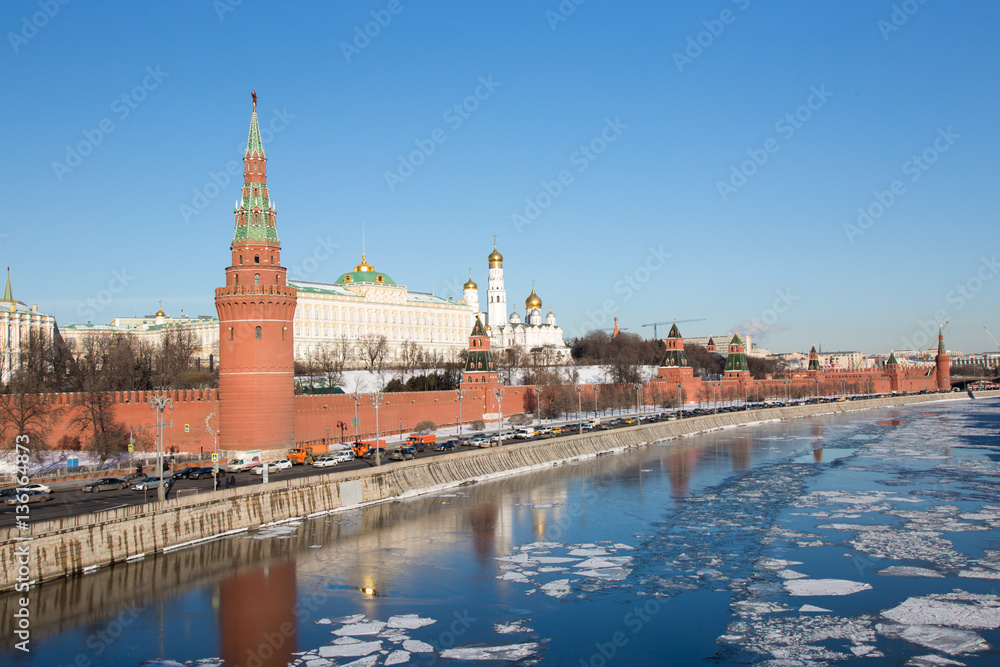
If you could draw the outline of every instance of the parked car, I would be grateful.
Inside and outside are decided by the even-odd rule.
[[[144,491],[156,489],[160,488],[161,480],[159,477],[146,477],[145,479],[133,484],[132,489],[138,491]],[[165,489],[169,490],[170,486],[172,486],[172,480],[168,478],[162,480]]]
[[[139,472],[128,474],[124,479],[129,485],[133,485],[137,483],[147,479],[148,475],[145,473]]]
[[[46,502],[51,500],[51,494],[37,490],[30,490],[10,496],[6,501],[7,504],[12,505],[24,503],[29,503]]]
[[[214,469],[211,465],[206,467],[199,467],[194,469],[187,474],[188,479],[200,479],[203,477],[211,477]]]
[[[392,452],[390,456],[391,460],[411,460],[415,458],[417,452],[415,446],[402,446]],[[452,448],[454,448],[454,442],[448,441],[452,443]]]
[[[270,462],[266,464],[268,468],[268,474],[276,473],[281,469],[276,462]],[[264,467],[265,464],[260,464],[255,466],[251,469],[251,473],[255,475],[263,475]]]
[[[469,441],[469,445],[475,447],[480,447],[489,442],[486,436],[480,434],[475,436]]]
[[[454,441],[449,440],[441,443],[434,449],[437,451],[456,451],[457,447]]]
[[[335,455],[324,455],[314,460],[311,465],[314,467],[321,468],[334,466],[343,461]]]
[[[39,491],[45,493],[52,493],[51,488],[46,485],[38,483],[32,483],[17,487],[20,491]]]
[[[184,479],[189,478],[192,472],[201,469],[198,467],[188,467],[175,471],[171,477],[175,480],[180,479]]]
[[[120,490],[125,488],[129,485],[124,479],[116,478],[102,478],[82,487],[82,492],[90,492],[94,493],[106,490]]]
[[[0,499],[4,500],[4,501],[8,498],[17,494],[17,489],[15,487],[0,490]]]
[[[276,462],[279,470],[291,469],[293,465],[289,459],[283,459]]]

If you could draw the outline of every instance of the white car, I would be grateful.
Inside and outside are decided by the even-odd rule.
[[[157,477],[149,477],[143,480],[141,480],[132,486],[132,489],[138,491],[145,491],[159,488],[161,480]],[[164,480],[164,486],[168,491],[172,484],[172,480],[168,478]]]
[[[339,459],[332,455],[328,455],[315,459],[311,465],[314,467],[321,468],[334,466],[341,462],[344,459]]]
[[[36,483],[32,483],[27,485],[16,487],[22,491],[39,491],[45,493],[51,493],[51,489],[47,485]]]
[[[329,457],[333,459],[338,463],[351,461],[355,459],[354,451],[348,450],[343,450],[329,455]]]
[[[291,469],[293,465],[289,459],[283,459],[276,462],[276,464],[279,470]]]
[[[272,462],[266,464],[268,467],[268,472],[269,474],[278,472],[281,468],[278,463]],[[263,475],[264,464],[260,464],[252,468],[251,473],[255,475]]]

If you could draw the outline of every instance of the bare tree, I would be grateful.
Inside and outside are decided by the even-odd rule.
[[[512,345],[506,348],[494,351],[493,355],[496,368],[501,382],[506,385],[513,384],[517,374],[524,366],[525,362],[525,353],[522,347],[516,345]]]
[[[349,348],[346,344],[346,338],[336,343],[323,345],[312,351],[309,358],[310,364],[310,374],[318,374],[322,376],[327,388],[332,388],[340,385],[343,379],[343,375],[349,354]]]
[[[358,342],[358,348],[361,354],[362,361],[366,370],[376,373],[381,373],[384,369],[388,348],[387,338],[383,335],[375,335],[373,334],[360,338]]]
[[[29,450],[38,455],[50,446],[47,440],[52,426],[61,413],[61,409],[52,401],[51,397],[39,392],[40,379],[27,368],[20,368],[14,372],[13,376],[0,396],[0,440],[5,448],[14,448],[16,436],[28,436]]]

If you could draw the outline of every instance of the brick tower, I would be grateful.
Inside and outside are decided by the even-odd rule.
[[[724,376],[728,378],[732,377],[741,378],[749,378],[750,374],[744,345],[738,335],[735,333],[728,346],[728,351],[727,360],[724,369]]]
[[[939,330],[939,342],[937,354],[935,358],[937,388],[942,391],[951,391],[950,374],[950,359],[945,347],[943,337],[943,326]]]
[[[693,378],[693,371],[688,360],[684,347],[684,340],[674,322],[664,342],[666,348],[657,373],[658,378],[667,378],[677,381]]]
[[[297,298],[296,290],[286,283],[286,269],[280,265],[280,244],[276,232],[275,208],[266,184],[266,159],[261,140],[254,93],[248,143],[244,158],[244,183],[241,199],[235,207],[235,232],[231,245],[231,265],[226,268],[226,286],[215,289],[215,299],[220,323],[219,350],[219,449],[270,449],[291,447],[294,443],[294,374],[293,321]]]
[[[501,385],[491,349],[491,339],[477,313],[476,321],[469,337],[469,346],[466,366],[462,376],[462,389],[475,391],[480,394],[483,404],[484,415],[494,414],[498,413],[498,406],[494,392]]]

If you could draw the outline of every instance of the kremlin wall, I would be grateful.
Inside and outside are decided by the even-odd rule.
[[[116,419],[130,429],[152,426],[156,417],[148,402],[153,395],[167,395],[174,405],[163,417],[174,422],[164,435],[164,451],[211,453],[217,444],[219,451],[270,450],[269,459],[282,458],[286,450],[296,445],[354,440],[353,419],[357,413],[359,438],[374,436],[377,416],[369,394],[356,401],[349,395],[294,395],[294,316],[299,293],[280,264],[281,245],[277,235],[276,211],[266,183],[266,159],[260,135],[255,97],[244,161],[244,185],[235,212],[235,229],[230,248],[231,263],[225,270],[225,285],[214,290],[219,320],[219,390],[115,393]],[[949,362],[941,334],[934,367],[902,366],[892,355],[883,367],[860,370],[822,369],[814,347],[807,370],[759,381],[750,377],[744,343],[735,334],[728,344],[724,376],[710,382],[694,376],[676,323],[665,340],[666,350],[656,376],[641,388],[644,404],[676,406],[799,396],[846,394],[912,393],[927,390],[950,390]],[[463,423],[523,412],[527,386],[505,387],[500,383],[491,350],[492,326],[503,326],[506,309],[502,283],[502,257],[495,249],[489,258],[491,274],[490,305],[486,327],[478,314],[468,339],[468,357],[462,380],[461,407],[457,391],[387,393],[378,412],[379,437],[412,431],[418,421],[430,420],[441,426]],[[51,445],[63,449],[63,437],[77,435],[70,425],[79,394],[52,394],[50,400],[68,408],[52,430]],[[582,398],[593,397],[600,386],[583,386]],[[528,313],[540,317],[540,299],[536,307]],[[498,404],[497,391],[502,389],[502,404]]]

